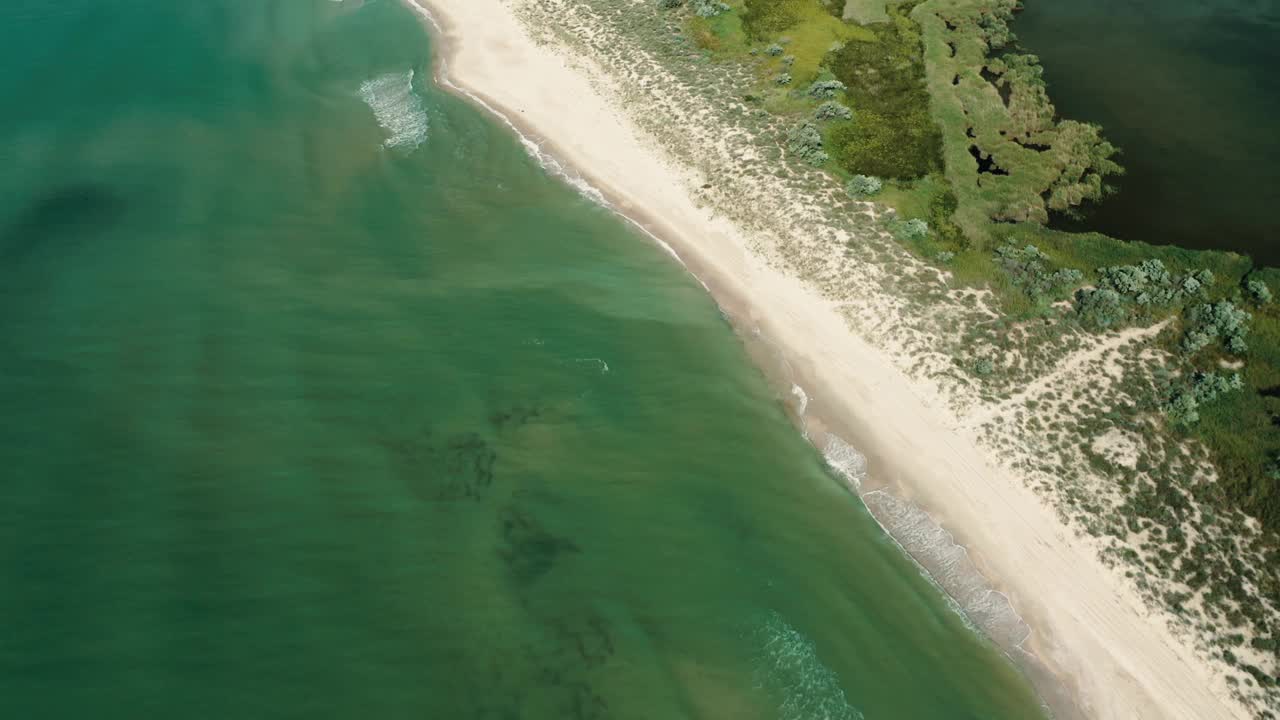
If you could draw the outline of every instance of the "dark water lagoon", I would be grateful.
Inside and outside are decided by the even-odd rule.
[[[1280,265],[1280,8],[1280,0],[1028,0],[1013,27],[1023,48],[1041,57],[1051,98],[1062,116],[1103,125],[1107,138],[1120,147],[1127,175],[1114,181],[1120,192],[1087,211],[1084,222],[1062,222],[1065,228],[1096,230],[1119,238],[1206,249],[1230,250],[1251,255],[1258,264]]]
[[[1039,705],[1017,670],[957,616],[803,441],[709,297],[658,247],[542,169],[502,127],[430,84],[430,45],[417,17],[397,3],[317,0],[62,0],[12,0],[0,6],[0,583],[0,716],[8,718],[685,718],[989,720],[1038,717]]]

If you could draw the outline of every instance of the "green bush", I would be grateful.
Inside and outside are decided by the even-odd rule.
[[[812,122],[804,122],[789,131],[787,139],[787,149],[805,162],[815,167],[825,164],[829,158],[828,154],[823,150],[823,142],[821,134]]]
[[[1257,279],[1249,279],[1246,283],[1246,289],[1250,297],[1256,304],[1263,305],[1270,303],[1273,297],[1271,291],[1264,281]]]
[[[835,101],[827,101],[818,106],[815,112],[815,119],[820,121],[829,120],[851,120],[853,115],[850,108]]]
[[[1083,282],[1083,273],[1077,269],[1069,268],[1054,269],[1049,258],[1034,245],[1028,245],[1022,248],[1006,245],[996,250],[996,262],[1010,277],[1014,285],[1022,289],[1028,297],[1037,302],[1064,299]]]
[[[846,86],[838,80],[819,80],[812,83],[808,90],[808,94],[814,98],[830,100],[846,90]]]
[[[1082,323],[1087,327],[1098,330],[1106,330],[1123,324],[1130,318],[1130,311],[1123,298],[1118,292],[1109,288],[1095,288],[1080,291],[1077,295],[1076,309]]]
[[[1248,349],[1244,339],[1248,333],[1251,316],[1248,312],[1238,309],[1232,302],[1224,300],[1213,304],[1205,303],[1192,307],[1187,314],[1187,328],[1181,344],[1182,350],[1190,355],[1221,339],[1228,351],[1241,355]]]
[[[892,221],[889,226],[890,233],[899,240],[905,242],[918,242],[927,238],[929,234],[929,226],[926,221],[918,218],[914,218],[905,221],[899,220]]]
[[[1191,379],[1190,383],[1175,388],[1170,397],[1162,407],[1164,413],[1175,424],[1187,426],[1194,424],[1200,420],[1199,409],[1203,405],[1226,393],[1240,391],[1243,387],[1243,383],[1238,373],[1227,376],[1211,373],[1198,372]]]
[[[690,7],[697,16],[702,17],[712,17],[731,10],[730,6],[719,0],[690,0]]]
[[[882,181],[878,178],[872,176],[860,175],[854,175],[847,183],[845,188],[848,195],[859,199],[871,197],[879,193],[882,188]]]

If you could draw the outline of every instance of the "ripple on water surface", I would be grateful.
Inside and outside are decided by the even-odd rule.
[[[757,681],[760,686],[778,696],[780,700],[779,720],[862,720],[863,714],[849,703],[836,673],[819,659],[814,643],[792,626],[777,612],[769,612],[757,631],[761,648],[756,667]]]

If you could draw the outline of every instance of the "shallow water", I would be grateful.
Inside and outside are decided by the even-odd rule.
[[[1095,230],[1125,239],[1198,248],[1231,250],[1252,256],[1258,264],[1280,265],[1280,216],[1274,204],[1280,196],[1280,134],[1275,131],[1280,104],[1280,0],[1029,0],[1013,26],[1022,46],[1041,57],[1050,94],[1061,116],[1102,124],[1106,137],[1122,149],[1127,174],[1115,182],[1119,192],[1088,211],[1084,222],[1061,222],[1064,228]]]
[[[1039,706],[1018,672],[960,618],[806,445],[708,296],[662,249],[539,167],[510,134],[472,107],[430,85],[428,38],[413,14],[393,2],[220,0],[202,3],[19,0],[0,7],[0,440],[0,697],[3,717],[799,718],[1036,718]]]

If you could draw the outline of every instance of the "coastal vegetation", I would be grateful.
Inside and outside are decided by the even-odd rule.
[[[876,277],[921,317],[935,316],[944,302],[965,306],[963,321],[935,325],[902,323],[894,331],[923,358],[909,369],[953,388],[959,403],[981,404],[983,436],[1050,498],[1064,519],[1103,542],[1104,554],[1153,602],[1170,610],[1207,651],[1229,666],[1240,697],[1263,712],[1279,712],[1280,548],[1280,314],[1272,296],[1280,286],[1280,270],[1258,268],[1243,255],[1143,244],[1093,233],[1068,233],[1048,228],[1049,219],[1104,200],[1121,169],[1119,152],[1097,126],[1058,117],[1036,58],[1019,48],[1010,27],[1014,0],[934,0],[827,2],[820,0],[727,0],[728,10],[710,17],[653,3],[620,10],[599,0],[580,0],[645,45],[685,92],[729,130],[700,135],[671,127],[670,114],[649,128],[692,156],[723,138],[748,137],[732,176],[708,168],[707,203],[742,179],[767,178],[802,191],[811,203],[794,214],[823,211],[830,235],[786,238],[794,246],[785,260],[824,289],[863,280],[842,275],[851,267],[827,256],[832,242],[845,243],[839,255],[889,269]],[[725,195],[717,206],[749,226],[764,224],[749,203]],[[881,329],[887,319],[858,317],[850,321]],[[923,264],[918,271],[881,239]],[[832,288],[839,300],[855,306],[859,298]],[[940,353],[950,364],[929,364]]]
[[[1078,325],[1099,332],[1173,317],[1193,327],[1181,342],[1183,372],[1211,371],[1223,356],[1196,352],[1214,329],[1203,325],[1204,307],[1217,308],[1244,297],[1270,300],[1269,285],[1246,259],[1228,254],[1143,245],[1091,234],[1060,233],[1045,228],[1051,213],[1069,213],[1110,193],[1107,179],[1122,172],[1115,149],[1097,126],[1056,117],[1036,56],[1018,51],[1010,25],[1016,0],[939,0],[854,3],[856,17],[884,17],[882,21],[835,30],[832,6],[815,0],[742,0],[716,25],[714,47],[740,49],[727,59],[780,58],[763,65],[779,86],[765,106],[784,117],[804,114],[821,122],[800,121],[790,130],[785,147],[794,157],[849,180],[858,176],[888,180],[883,192],[860,179],[848,187],[851,197],[877,199],[929,225],[925,232],[899,224],[890,231],[921,256],[941,264],[963,281],[993,287],[1011,319],[1044,316],[1056,301],[1072,300]],[[1220,349],[1246,365],[1244,389],[1222,402],[1259,433],[1230,443],[1208,422],[1192,430],[1248,492],[1231,495],[1272,532],[1280,532],[1280,434],[1269,421],[1280,412],[1278,399],[1265,394],[1280,386],[1266,369],[1280,354],[1271,341],[1280,334],[1272,313],[1258,318],[1263,344],[1251,353],[1243,329],[1224,337]],[[781,70],[786,58],[801,58]]]

